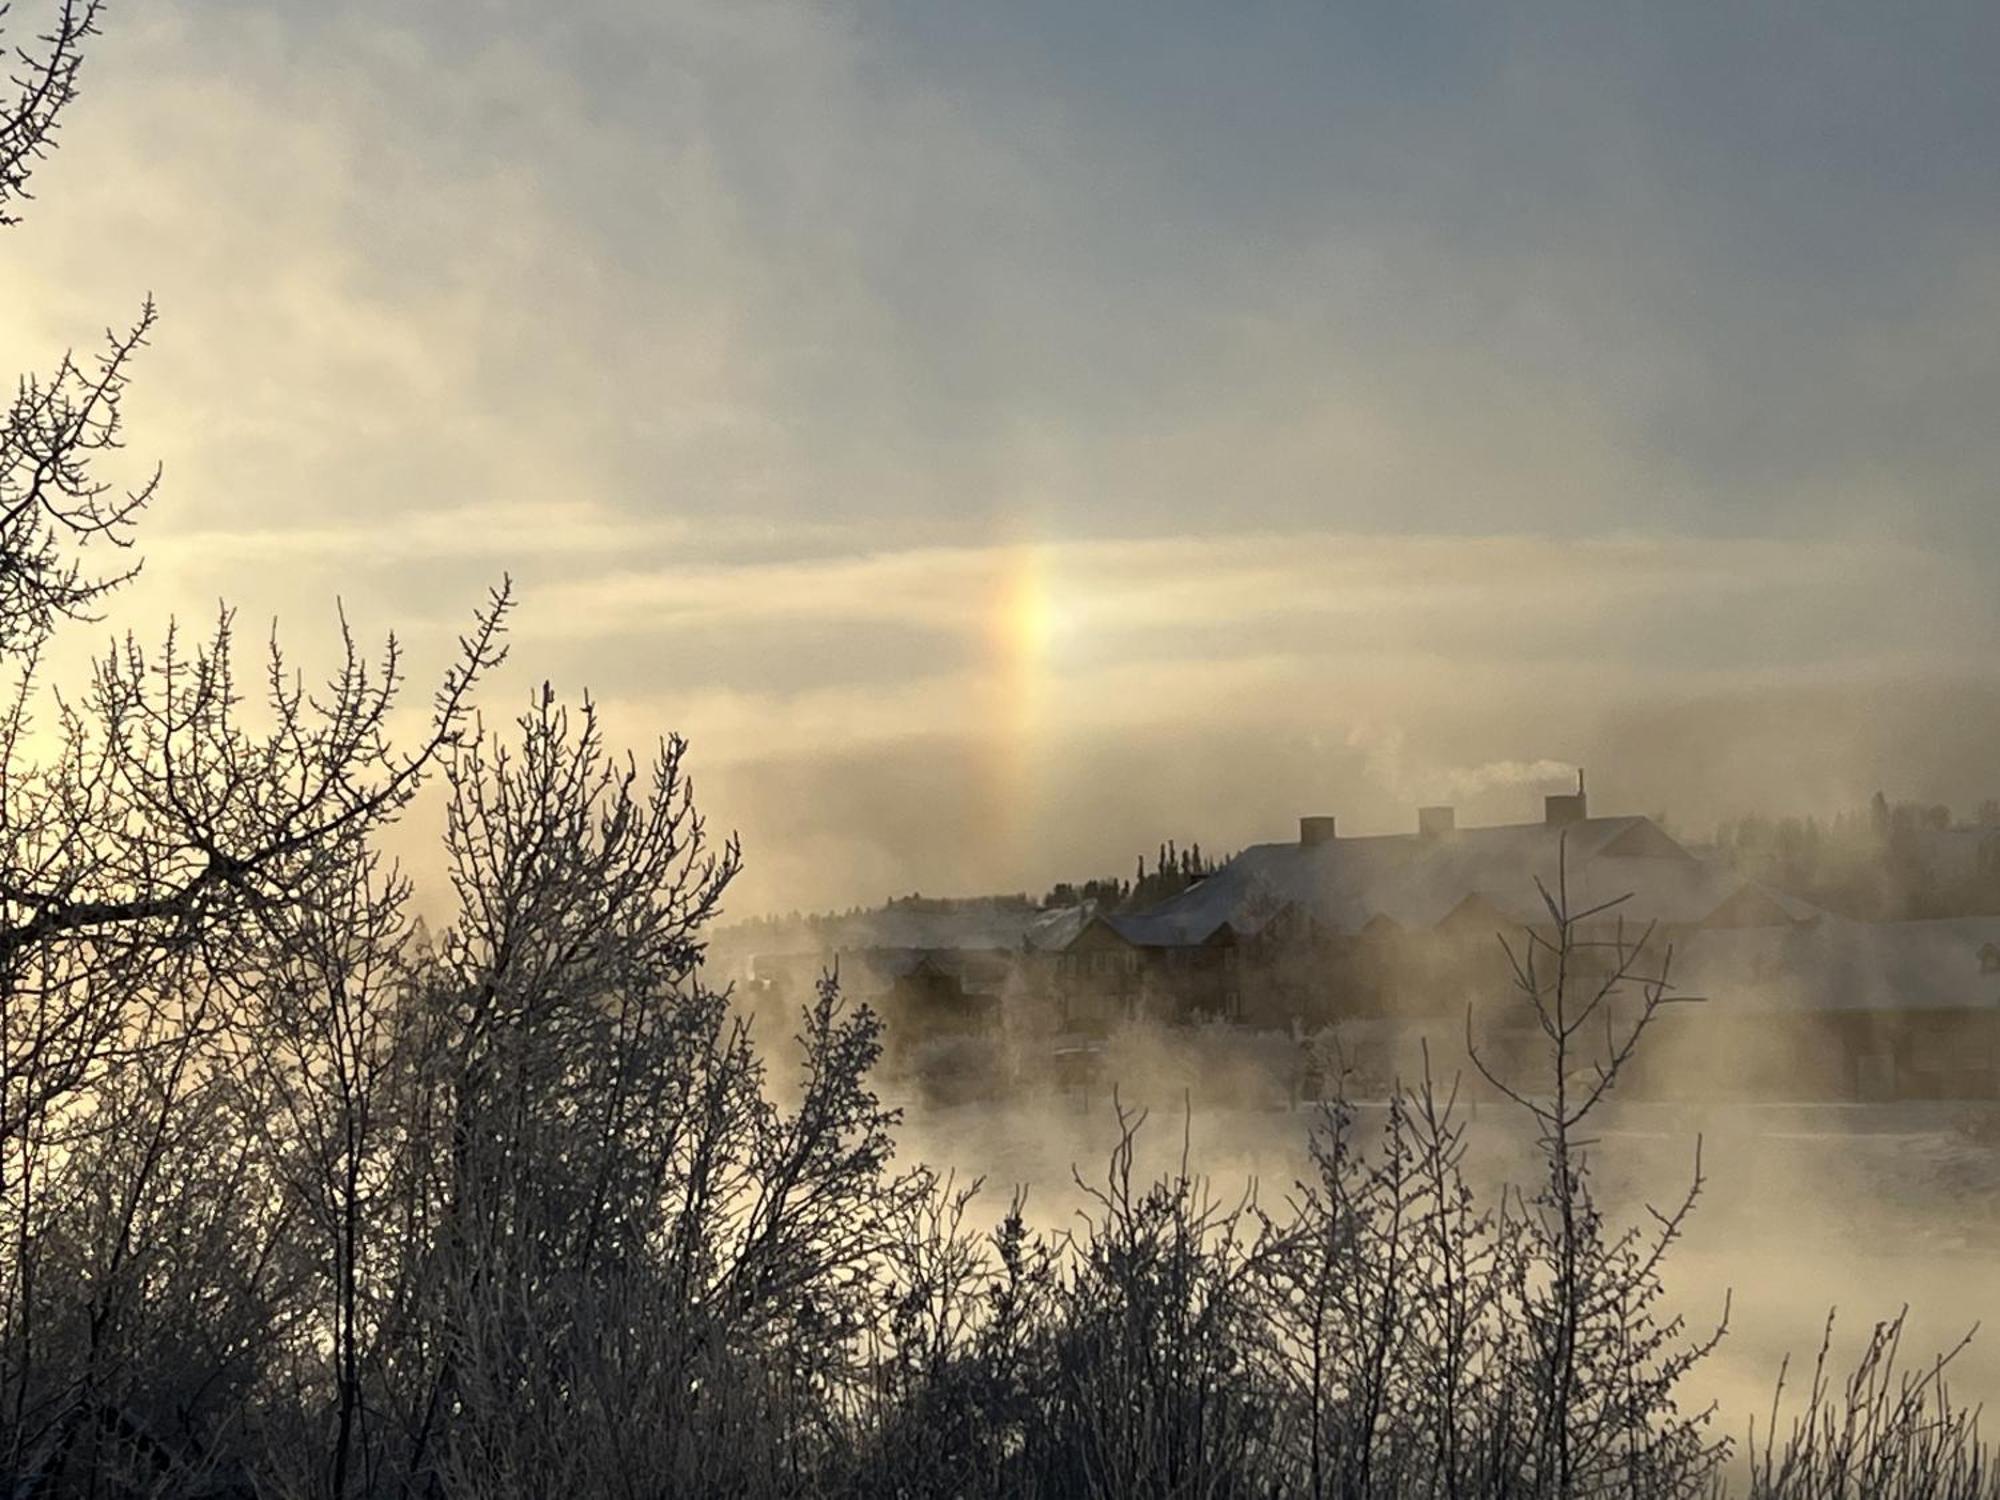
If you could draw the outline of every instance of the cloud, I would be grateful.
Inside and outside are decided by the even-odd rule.
[[[1995,619],[1992,402],[2000,390],[1995,117],[1978,22],[1930,11],[1830,28],[1713,6],[1614,17],[1557,6],[1529,15],[1421,5],[1378,19],[1321,6],[1211,16],[1132,5],[976,7],[614,0],[325,6],[182,0],[115,15],[30,220],[0,243],[0,285],[21,360],[43,363],[156,292],[165,314],[129,405],[132,465],[167,464],[145,575],[113,623],[208,614],[219,595],[320,652],[339,596],[362,627],[400,626],[422,670],[502,570],[521,582],[516,663],[495,701],[542,676],[598,690],[628,736],[689,729],[728,820],[759,831],[770,900],[864,896],[893,872],[962,881],[1053,878],[1180,818],[1220,848],[1325,799],[1347,818],[1399,827],[1413,798],[1504,816],[1549,763],[1591,765],[1594,790],[1708,813],[1753,799],[1846,794],[1880,776],[1972,796]],[[1934,730],[1869,718],[1925,704]],[[1788,749],[1772,704],[1796,707],[1799,744]]]
[[[1050,670],[1120,659],[1288,652],[1331,659],[1386,653],[1451,655],[1468,662],[1566,658],[1649,671],[1791,671],[1899,654],[1930,663],[1982,661],[1974,632],[1992,611],[1979,569],[1924,549],[1883,543],[1733,539],[1379,536],[1311,532],[872,550],[853,555],[587,572],[543,595],[550,636],[581,641],[757,621],[792,622],[802,632],[866,623],[985,637],[1017,573],[1032,572],[1051,612]]]

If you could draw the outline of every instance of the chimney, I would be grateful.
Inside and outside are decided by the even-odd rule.
[[[1331,815],[1305,816],[1300,818],[1300,846],[1312,847],[1334,841],[1336,837],[1336,818]]]
[[[1455,809],[1450,805],[1423,806],[1417,809],[1418,831],[1422,836],[1433,837],[1453,832],[1455,828]]]
[[[1572,794],[1553,795],[1545,797],[1545,825],[1551,827],[1563,827],[1585,820],[1588,816],[1583,771],[1579,768],[1576,793]]]

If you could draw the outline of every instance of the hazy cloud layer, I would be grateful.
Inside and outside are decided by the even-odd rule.
[[[0,248],[17,363],[43,363],[156,292],[166,312],[130,407],[134,454],[169,467],[133,622],[230,598],[319,645],[335,597],[431,653],[503,568],[524,585],[516,675],[596,688],[623,734],[688,730],[720,821],[743,826],[756,862],[745,904],[865,900],[892,888],[1038,883],[1181,835],[1217,848],[1283,831],[1310,803],[1366,826],[1402,826],[1409,801],[1457,797],[1471,816],[1519,813],[1554,767],[1588,761],[1601,799],[1689,818],[1891,792],[1970,800],[1991,776],[2000,464],[2000,107],[1986,77],[1996,21],[1968,7],[1841,13],[1774,7],[1398,7],[1387,20],[1333,5],[705,3],[243,5],[184,0],[116,12],[36,211]]]

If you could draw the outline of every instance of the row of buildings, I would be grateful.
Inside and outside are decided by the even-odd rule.
[[[1546,800],[1539,821],[1461,829],[1450,808],[1422,808],[1408,834],[1342,837],[1333,817],[1302,817],[1297,840],[1253,846],[1181,893],[1143,912],[968,903],[932,931],[958,930],[949,942],[906,928],[896,943],[860,943],[835,951],[756,955],[752,983],[787,991],[836,962],[845,985],[886,1011],[892,1045],[916,1048],[941,1038],[1006,1031],[1053,1056],[1072,1056],[1132,1020],[1179,1026],[1200,1021],[1343,1040],[1345,1063],[1366,1075],[1410,1072],[1421,1045],[1462,1064],[1469,1023],[1500,1066],[1532,1067],[1534,1020],[1501,941],[1554,943],[1558,909],[1572,919],[1571,996],[1602,983],[1613,955],[1646,941],[1606,1008],[1630,1019],[1650,978],[1694,1005],[1668,1007],[1629,1085],[1659,1096],[1711,1092],[1775,1099],[2000,1098],[2000,918],[1861,923],[1824,911],[1686,847],[1645,816],[1592,817],[1581,788]]]

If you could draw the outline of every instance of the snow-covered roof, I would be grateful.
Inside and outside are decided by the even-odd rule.
[[[1129,942],[1142,947],[1177,947],[1198,945],[1214,935],[1227,919],[1209,921],[1209,914],[1202,909],[1186,912],[1169,912],[1160,907],[1152,911],[1137,913],[1109,914],[1103,918],[1106,924]]]
[[[1354,935],[1376,920],[1414,929],[1436,926],[1474,897],[1508,922],[1546,922],[1547,914],[1537,879],[1554,892],[1564,871],[1572,914],[1625,896],[1620,912],[1636,922],[1689,927],[1712,921],[1772,925],[1809,920],[1817,913],[1812,906],[1748,880],[1721,864],[1693,857],[1647,817],[1586,818],[1561,828],[1542,823],[1461,829],[1434,835],[1407,834],[1253,846],[1215,873],[1148,912],[1106,919],[1128,940],[1146,946],[1200,943],[1226,922],[1239,934],[1253,934],[1281,910],[1298,909],[1324,931]]]
[[[1023,900],[1000,898],[943,902],[893,902],[886,906],[845,916],[788,924],[754,942],[764,954],[805,956],[875,949],[939,950],[956,949],[1018,950],[1042,921],[1053,915]]]
[[[1023,943],[1029,949],[1041,952],[1059,951],[1073,941],[1096,913],[1096,902],[1087,901],[1066,906],[1056,907],[1038,913],[1028,925],[1023,935]]]

